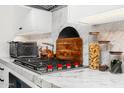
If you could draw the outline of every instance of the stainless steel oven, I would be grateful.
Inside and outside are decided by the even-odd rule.
[[[23,80],[21,80],[15,76],[11,73],[9,73],[9,88],[31,88],[29,84],[28,86]]]

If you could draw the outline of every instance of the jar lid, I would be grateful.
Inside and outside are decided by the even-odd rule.
[[[120,51],[109,51],[110,54],[115,55],[120,55],[124,52]]]
[[[109,41],[101,40],[97,42],[100,44],[107,44],[111,42]]]
[[[89,35],[99,35],[100,32],[89,32]]]

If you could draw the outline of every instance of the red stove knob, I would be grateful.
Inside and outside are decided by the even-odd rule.
[[[53,71],[53,66],[51,65],[47,65],[47,70],[49,71]]]
[[[62,70],[62,64],[57,64],[57,66],[58,70]]]
[[[79,67],[79,62],[74,62],[74,64],[75,68]]]
[[[71,68],[71,64],[70,63],[66,63],[66,65],[67,69]]]

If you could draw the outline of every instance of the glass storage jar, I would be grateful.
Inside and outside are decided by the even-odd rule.
[[[109,52],[110,54],[110,72],[115,73],[122,73],[122,67],[121,67],[123,59],[122,53],[124,52],[120,51],[111,51]]]
[[[98,38],[99,32],[89,32],[89,36],[90,34],[89,39],[89,68],[93,69],[96,70],[94,69],[99,69],[100,63],[100,47],[98,42]]]
[[[105,65],[109,66],[109,57],[110,45],[110,41],[106,41],[100,40],[102,41],[98,41],[100,45],[100,59],[101,65]]]

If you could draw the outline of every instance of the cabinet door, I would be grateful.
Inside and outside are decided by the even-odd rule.
[[[8,73],[8,68],[2,64],[0,62],[0,88],[8,88],[9,84],[9,73],[8,75],[9,71]]]
[[[30,30],[32,26],[31,17],[31,9],[23,6],[14,6],[14,16],[15,24],[17,25],[15,25],[17,29],[17,30],[21,32],[22,31],[26,31]],[[20,28],[20,29],[19,30],[19,28]],[[22,28],[22,29],[21,30],[21,28]]]
[[[5,73],[3,65],[2,67],[0,63],[0,88],[4,88],[4,73]]]
[[[46,33],[51,32],[52,28],[52,13],[47,11],[42,10],[33,8],[29,8],[25,6],[26,7],[18,6],[13,6],[15,7],[14,10],[14,16],[13,16],[15,21],[16,29],[19,31],[18,34],[23,34],[31,32]],[[22,28],[21,30],[18,28]]]

